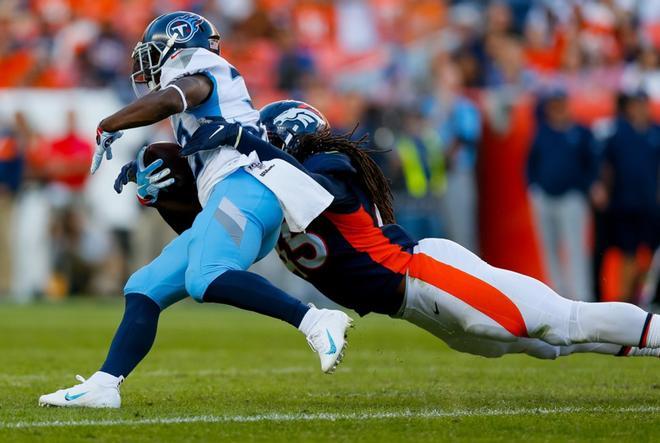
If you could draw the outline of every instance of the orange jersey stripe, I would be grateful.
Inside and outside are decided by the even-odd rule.
[[[332,213],[327,211],[322,214],[332,222],[342,235],[351,245],[355,249],[360,252],[367,253],[374,262],[378,263],[393,272],[401,274],[405,274],[412,255],[402,250],[400,245],[394,244],[384,235],[380,228],[374,225],[374,221],[370,214],[361,207],[355,212],[347,214]]]
[[[348,214],[341,214],[325,212],[324,216],[329,219],[353,248],[360,252],[367,253],[373,261],[395,273],[408,274],[452,295],[493,319],[513,335],[519,337],[528,337],[527,328],[520,310],[506,295],[493,286],[474,276],[435,259],[422,253],[411,254],[401,250],[400,246],[392,243],[374,223],[372,217],[361,207],[358,211]]]

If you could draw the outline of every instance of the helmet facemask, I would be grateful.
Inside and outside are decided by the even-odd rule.
[[[280,126],[267,131],[267,133],[270,144],[295,157],[297,156],[300,139],[300,135],[296,133],[290,128]]]
[[[270,132],[272,131],[268,131],[267,133],[270,144],[286,152],[287,148],[284,141],[276,131]]]
[[[132,54],[133,66],[131,77],[133,88],[137,97],[141,97],[160,88],[160,73],[163,65],[177,39],[178,35],[174,34],[166,43],[162,42],[139,42],[135,47]]]

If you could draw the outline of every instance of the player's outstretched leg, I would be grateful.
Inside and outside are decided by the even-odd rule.
[[[490,358],[497,358],[509,354],[525,354],[536,358],[553,360],[557,358],[578,353],[594,353],[622,357],[660,357],[660,348],[651,348],[623,347],[619,345],[606,343],[584,343],[565,346],[555,346],[538,339],[520,338],[512,342],[505,342],[464,335],[462,336],[440,336],[450,347],[457,351]]]
[[[311,348],[319,355],[322,371],[326,373],[333,372],[342,359],[346,345],[346,333],[352,322],[346,314],[339,310],[318,309],[312,305],[307,306],[274,286],[264,278],[256,274],[245,271],[230,270],[225,272],[212,282],[204,294],[203,301],[226,304],[256,312],[283,320],[297,328],[306,336]],[[277,299],[277,303],[268,303],[270,298]],[[289,300],[283,304],[282,300]]]
[[[187,297],[184,285],[184,276],[187,265],[186,251],[188,247],[189,233],[185,232],[171,242],[155,260],[132,275],[125,286],[125,309],[123,318],[114,337],[105,362],[99,370],[86,380],[80,376],[76,376],[81,383],[70,388],[57,391],[40,397],[39,404],[43,406],[104,408],[119,408],[121,404],[119,388],[122,382],[149,352],[155,339],[160,312],[180,300]]]
[[[346,343],[346,332],[351,323],[350,318],[341,311],[321,309],[307,306],[276,287],[262,277],[246,271],[250,266],[272,250],[278,237],[283,217],[279,202],[272,192],[245,171],[239,170],[221,182],[217,184],[205,208],[193,223],[189,253],[189,264],[185,278],[187,291],[196,301],[226,304],[283,320],[299,329],[306,337],[312,348],[319,356],[323,372],[331,373],[342,360]]]
[[[160,311],[160,307],[151,299],[141,294],[127,294],[126,299],[126,306],[124,316],[111,345],[106,361],[99,371],[86,380],[80,375],[75,376],[81,383],[70,388],[59,390],[53,393],[41,396],[38,403],[42,406],[108,408],[119,408],[121,404],[121,398],[119,388],[124,379],[124,375],[128,375],[147,354],[151,348],[155,338]]]
[[[535,338],[556,346],[566,346],[582,343],[607,343],[625,347],[654,348],[660,347],[660,318],[633,305],[625,303],[589,303],[575,302],[561,297],[540,281],[520,274],[491,266],[461,246],[448,240],[426,239],[419,243],[411,260],[407,285],[407,294],[403,317],[423,327],[444,329],[449,335],[462,334],[506,342],[513,342],[520,338]]]
[[[566,346],[560,346],[558,347],[559,356],[565,356],[577,353],[594,353],[610,355],[621,357],[649,357],[660,358],[660,348],[644,348],[623,346],[605,343],[582,343]]]
[[[41,396],[38,403],[42,406],[108,408],[118,408],[122,405],[119,388],[124,379],[148,353],[152,346],[155,339],[160,308],[153,300],[141,294],[127,294],[126,299],[126,306],[123,318],[113,340],[106,360],[102,368],[86,380],[79,375],[75,376],[81,383],[70,388],[59,390],[51,394]]]

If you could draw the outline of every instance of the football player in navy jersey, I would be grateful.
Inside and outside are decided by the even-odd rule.
[[[246,270],[272,250],[278,237],[283,219],[291,217],[303,229],[333,198],[307,175],[287,165],[300,182],[307,184],[317,209],[311,211],[283,203],[292,199],[286,188],[264,182],[245,169],[253,161],[236,151],[216,149],[197,153],[188,158],[190,173],[195,182],[202,210],[195,217],[191,226],[168,245],[156,259],[133,274],[125,285],[125,312],[111,345],[106,360],[99,370],[86,380],[77,376],[81,383],[40,397],[39,404],[43,406],[117,408],[121,405],[119,385],[148,353],[155,339],[160,312],[188,296],[199,302],[227,304],[283,320],[300,330],[320,359],[323,372],[332,372],[343,357],[346,331],[352,321],[343,311],[319,309],[304,304],[275,287],[262,277]],[[92,174],[98,169],[104,156],[111,160],[111,146],[122,134],[123,130],[152,124],[169,117],[179,145],[185,146],[192,133],[198,128],[200,117],[218,117],[239,123],[247,132],[262,133],[258,111],[254,109],[244,80],[236,69],[220,55],[220,36],[215,26],[203,17],[185,10],[157,16],[148,26],[132,54],[133,68],[132,79],[138,99],[100,122],[97,131],[97,146],[91,169]],[[143,151],[130,172],[142,183],[137,192],[142,204],[155,205],[161,189],[173,183],[167,168],[160,170],[158,162],[145,166],[142,160]]]
[[[357,311],[360,315],[375,312],[405,319],[427,330],[445,341],[454,349],[495,358],[507,353],[524,353],[541,358],[552,358],[579,352],[593,352],[617,355],[660,355],[660,317],[627,303],[580,303],[563,298],[539,281],[523,275],[491,266],[460,245],[445,239],[414,240],[395,222],[386,178],[357,142],[345,137],[332,135],[327,119],[309,104],[293,101],[271,103],[260,111],[261,121],[268,130],[270,145],[244,131],[239,125],[215,120],[199,128],[182,153],[186,155],[220,146],[231,146],[243,153],[256,151],[260,159],[283,158],[307,172],[335,196],[335,202],[302,233],[291,234],[283,227],[277,248],[282,258],[292,270],[310,282],[333,301]]]
[[[363,315],[373,312],[404,319],[434,334],[456,350],[489,357],[497,357],[510,353],[525,353],[534,357],[550,359],[574,353],[590,352],[624,356],[660,356],[660,318],[627,303],[581,303],[562,298],[543,283],[527,276],[491,266],[458,244],[444,239],[413,240],[394,220],[391,196],[386,179],[359,143],[331,133],[328,122],[318,110],[303,102],[285,101],[267,105],[261,112],[261,120],[268,130],[270,144],[253,136],[236,124],[210,118],[198,129],[181,153],[187,156],[203,150],[234,149],[246,154],[256,152],[262,161],[276,158],[285,160],[311,175],[335,197],[333,204],[302,233],[292,234],[283,227],[277,248],[280,256],[294,272],[310,282],[332,300]]]

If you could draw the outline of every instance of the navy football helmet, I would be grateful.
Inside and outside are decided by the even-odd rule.
[[[287,100],[270,103],[260,110],[260,120],[267,130],[270,143],[289,153],[295,157],[301,136],[312,134],[330,126],[328,121],[322,113],[312,106],[302,101]]]
[[[133,68],[131,78],[136,95],[140,96],[150,91],[160,89],[160,71],[164,63],[176,50],[184,48],[204,48],[216,54],[220,52],[220,36],[215,26],[205,18],[197,14],[184,11],[178,11],[159,16],[150,23],[144,32],[141,40],[135,47],[132,54]]]

